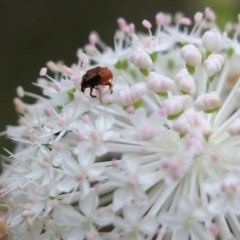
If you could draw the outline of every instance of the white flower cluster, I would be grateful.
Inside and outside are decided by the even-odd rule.
[[[227,25],[226,30],[232,38],[218,29],[215,23],[216,15],[207,7],[204,14],[197,12],[194,18],[195,24],[189,32],[191,20],[178,14],[175,18],[175,26],[171,15],[160,12],[156,16],[157,27],[154,35],[151,30],[152,24],[146,20],[141,23],[148,30],[148,34],[136,34],[134,24],[129,24],[122,18],[118,19],[119,28],[114,37],[114,50],[104,44],[96,33],[91,33],[88,45],[77,51],[78,63],[68,67],[61,63],[47,62],[47,68],[42,68],[40,72],[41,77],[35,85],[43,88],[43,97],[27,92],[21,87],[16,88],[18,97],[14,99],[16,110],[20,115],[19,126],[8,126],[5,134],[17,142],[15,153],[7,151],[10,156],[4,166],[4,171],[0,178],[0,238],[7,238],[13,240],[82,240],[108,239],[143,240],[160,239],[187,240],[240,239],[240,157],[239,152],[240,136],[240,80],[234,82],[235,76],[239,76],[240,57],[239,26]],[[27,104],[22,99],[26,96],[36,98],[36,104]],[[228,91],[229,85],[236,84]],[[53,76],[48,75],[48,71],[53,72]]]

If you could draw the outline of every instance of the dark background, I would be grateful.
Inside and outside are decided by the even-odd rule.
[[[117,26],[116,19],[123,16],[129,22],[134,22],[138,31],[145,31],[141,25],[142,19],[149,19],[155,25],[155,14],[160,11],[174,13],[177,11],[183,11],[188,16],[192,18],[195,12],[204,10],[205,1],[187,0],[0,0],[0,108],[0,131],[4,130],[6,125],[11,124],[17,124],[18,115],[15,112],[12,100],[16,96],[15,90],[18,85],[22,85],[26,91],[41,92],[30,84],[38,78],[40,68],[44,67],[46,62],[50,60],[56,61],[61,60],[65,61],[67,66],[76,61],[76,50],[87,43],[89,34],[92,30],[96,30],[107,44],[113,45],[113,35]],[[221,1],[227,6],[223,8],[226,15],[233,14],[233,19],[236,19],[236,15],[239,9],[239,0],[236,6],[237,0]],[[0,153],[3,153],[2,146],[12,149],[12,145],[3,136],[0,140]],[[207,0],[207,4],[219,11],[221,0],[217,1],[213,0],[213,4]],[[233,10],[227,10],[230,6]]]

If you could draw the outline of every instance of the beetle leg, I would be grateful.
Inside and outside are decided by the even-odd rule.
[[[110,87],[108,88],[112,91],[110,92],[113,93],[112,87],[112,83],[111,82],[107,82],[100,85],[105,85]]]
[[[90,88],[90,96],[94,98],[96,98],[96,96],[92,95],[92,92],[94,88]]]

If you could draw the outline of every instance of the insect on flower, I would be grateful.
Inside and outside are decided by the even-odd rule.
[[[81,86],[81,90],[84,94],[84,92],[86,88],[90,88],[90,96],[95,98],[97,96],[92,95],[93,88],[94,89],[98,89],[97,86],[100,85],[108,85],[110,90],[111,90],[111,94],[113,92],[112,89],[112,84],[109,80],[113,79],[113,75],[111,71],[106,67],[103,68],[98,66],[89,70],[83,75],[82,80]]]

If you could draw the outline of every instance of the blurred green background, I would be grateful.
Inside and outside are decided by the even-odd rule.
[[[39,71],[45,64],[49,60],[57,61],[62,59],[68,65],[76,61],[76,49],[83,46],[88,42],[88,35],[90,31],[95,30],[99,33],[102,39],[109,45],[113,45],[113,35],[117,26],[116,21],[117,17],[124,17],[129,22],[135,23],[137,30],[144,31],[144,29],[141,25],[142,19],[147,19],[155,24],[155,14],[160,11],[174,13],[177,11],[182,11],[188,16],[192,18],[197,11],[204,11],[205,6],[210,6],[218,15],[218,22],[222,27],[226,21],[236,21],[238,12],[240,8],[240,0],[210,0],[143,0],[0,0],[0,85],[0,94],[1,98],[0,105],[1,116],[0,125],[0,131],[4,130],[7,124],[17,124],[18,117],[14,109],[12,101],[15,96],[15,90],[18,85],[22,85],[27,91],[40,92],[37,88],[31,85],[38,77]],[[2,146],[12,150],[12,144],[3,137],[0,140],[0,153],[4,153]]]

